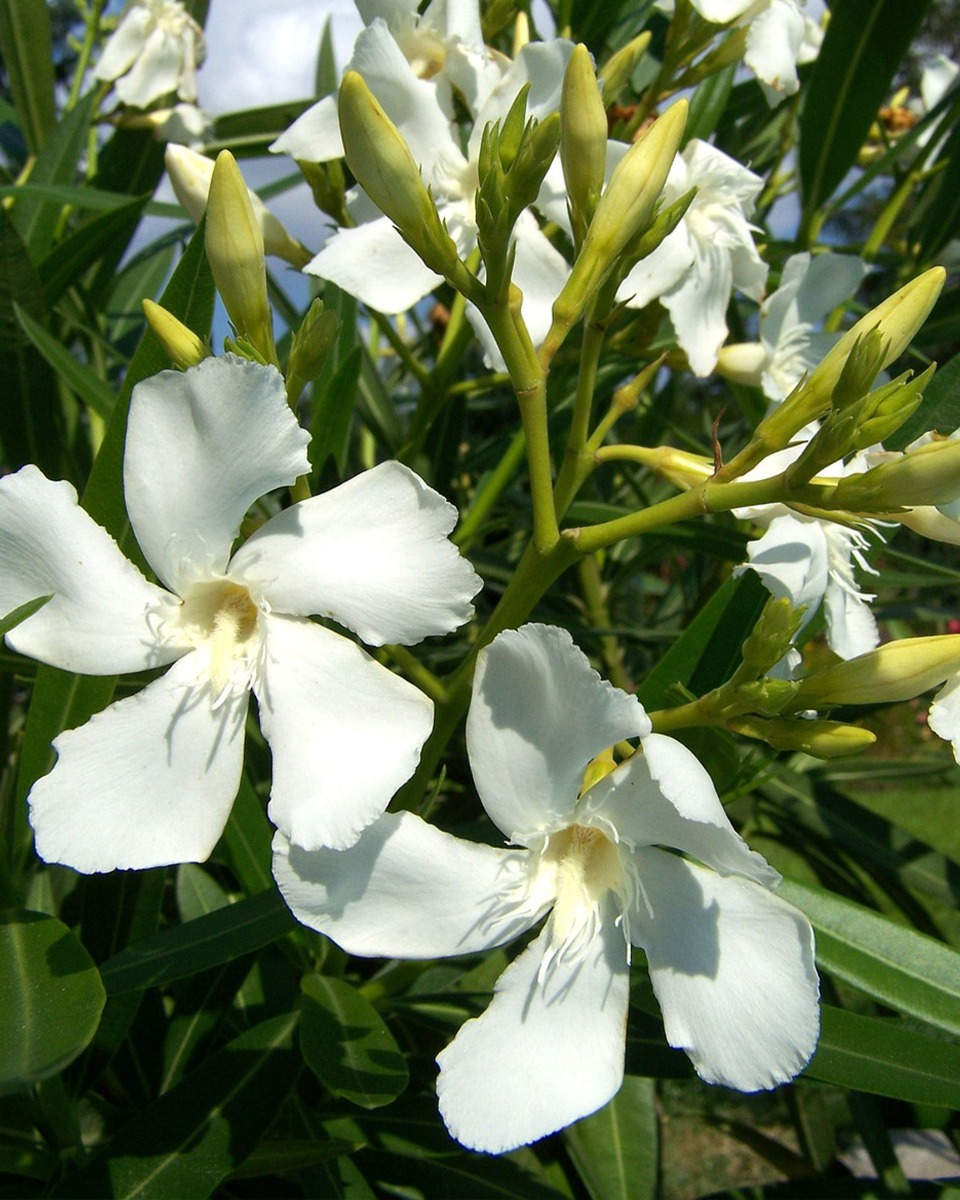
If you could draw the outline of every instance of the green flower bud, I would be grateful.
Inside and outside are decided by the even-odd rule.
[[[212,174],[206,215],[205,248],[217,288],[230,318],[240,338],[248,341],[265,361],[278,364],[272,329],[272,316],[268,300],[263,237],[250,200],[249,193],[233,155],[224,149],[218,157]]]
[[[746,716],[732,719],[728,723],[730,729],[744,736],[764,741],[777,750],[799,750],[817,758],[828,759],[862,751],[875,742],[876,736],[869,731],[858,727],[821,719],[793,719]]]
[[[323,368],[329,353],[340,331],[342,321],[334,310],[325,310],[322,302],[318,297],[312,303],[298,329],[293,336],[286,379],[287,395],[294,404],[304,386],[318,377]]]
[[[885,343],[879,329],[873,328],[856,339],[842,367],[839,378],[831,393],[834,411],[843,409],[864,397],[871,387],[885,358]]]
[[[211,354],[210,348],[191,330],[168,311],[149,299],[143,299],[142,306],[145,317],[151,330],[161,343],[168,356],[175,367],[185,370],[196,365]]]
[[[879,465],[861,474],[850,475],[839,481],[832,495],[832,504],[854,512],[892,512],[899,508],[949,504],[960,497],[960,440],[945,439],[928,443],[908,451],[893,461]]]
[[[420,171],[404,139],[375,98],[361,76],[356,71],[348,71],[341,82],[338,106],[340,129],[347,163],[356,178],[376,206],[394,222],[402,236],[432,270],[445,276],[460,262],[457,248],[439,217],[435,203],[421,177]]]
[[[560,113],[560,157],[570,205],[570,212],[577,246],[581,243],[593,215],[602,190],[605,172],[608,131],[606,115],[589,51],[580,43],[574,49],[568,62],[563,83]]]
[[[960,635],[941,635],[897,640],[850,660],[816,671],[801,681],[793,706],[798,710],[844,705],[869,705],[902,701],[913,698],[942,683],[960,670]]]
[[[742,646],[743,668],[754,677],[765,675],[775,664],[779,662],[791,647],[803,620],[803,608],[795,609],[788,598],[782,597],[768,600],[751,634],[747,637]],[[773,684],[781,681],[765,681]]]
[[[652,36],[649,32],[643,32],[631,40],[604,63],[601,73],[603,81],[602,102],[606,108],[616,101],[629,81],[640,61],[646,52]]]

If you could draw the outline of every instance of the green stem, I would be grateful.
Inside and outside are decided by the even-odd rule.
[[[417,686],[436,703],[442,703],[446,697],[446,688],[439,678],[414,656],[407,648],[397,645],[385,646],[378,656],[393,660],[401,669],[406,677]]]
[[[516,474],[523,459],[526,446],[525,432],[521,427],[514,436],[507,450],[496,467],[479,486],[469,508],[453,537],[454,541],[464,553],[483,527],[490,512],[506,487]]]
[[[632,691],[632,682],[625,668],[623,654],[618,639],[610,630],[611,622],[606,593],[596,556],[588,556],[580,559],[577,568],[588,617],[594,630],[606,630],[599,634],[601,653],[609,680],[624,691]]]
[[[582,452],[587,442],[598,370],[606,329],[605,324],[595,319],[596,311],[595,306],[586,316],[571,426],[567,451]]]
[[[861,252],[861,258],[866,262],[872,262],[884,244],[903,207],[912,194],[917,182],[917,172],[908,172],[885,204]]]
[[[64,107],[64,113],[71,111],[76,105],[80,97],[81,90],[94,46],[98,40],[100,19],[106,0],[94,0],[86,14],[84,38],[79,51],[71,85]],[[109,84],[101,87],[101,100],[109,88]]]

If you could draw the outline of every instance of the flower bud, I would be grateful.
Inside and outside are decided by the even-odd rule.
[[[213,160],[182,145],[168,145],[165,154],[165,164],[170,181],[178,200],[192,220],[198,224],[206,209],[214,167]],[[251,207],[262,234],[265,253],[281,258],[299,269],[307,264],[313,256],[302,244],[291,236],[284,226],[267,208],[256,194],[248,188],[248,195]]]
[[[878,328],[872,328],[856,339],[841,369],[840,376],[832,390],[831,397],[834,410],[843,409],[859,400],[869,392],[885,358],[885,342]]]
[[[615,102],[634,72],[641,59],[647,51],[652,35],[647,31],[635,37],[613,55],[602,68],[601,74],[603,82],[602,101],[605,107]]]
[[[263,237],[251,204],[249,194],[233,155],[224,149],[218,157],[212,174],[206,215],[205,248],[217,288],[228,314],[240,338],[248,341],[265,361],[277,364],[277,359],[272,330],[272,314],[268,303]]]
[[[761,387],[763,373],[768,363],[768,355],[762,343],[737,343],[724,346],[720,349],[716,370],[724,377],[732,382],[751,387]]]
[[[761,423],[764,441],[770,445],[786,445],[796,432],[811,421],[820,418],[829,409],[834,390],[840,382],[848,359],[868,333],[874,335],[873,346],[879,338],[883,350],[876,359],[870,359],[879,372],[901,355],[926,319],[938,298],[945,279],[945,269],[936,267],[926,271],[868,313],[840,338],[808,379],[799,385],[783,404]]]
[[[579,44],[573,50],[564,75],[560,112],[560,155],[576,243],[580,244],[593,215],[602,189],[605,172],[608,133],[607,120],[590,54],[585,45]]]
[[[292,340],[286,379],[288,397],[294,404],[304,387],[319,376],[341,328],[340,318],[334,310],[325,310],[322,300],[316,298],[312,303]]]
[[[174,366],[183,370],[195,366],[207,357],[211,355],[211,351],[195,333],[165,309],[150,299],[143,299],[142,306],[149,327],[160,342]]]
[[[781,660],[793,644],[795,636],[803,622],[803,608],[795,609],[787,597],[769,599],[751,633],[745,640],[742,647],[743,665],[755,676],[764,675]],[[785,682],[776,680],[765,680],[771,685]]]
[[[730,729],[744,736],[764,741],[777,750],[799,750],[817,758],[828,759],[862,751],[876,741],[875,735],[869,731],[858,727],[822,719],[793,719],[746,716],[728,720]]]
[[[608,185],[601,196],[571,274],[554,305],[555,316],[568,308],[580,314],[606,278],[629,243],[642,234],[650,219],[663,188],[683,134],[688,107],[686,101],[680,100],[671,106],[629,149],[615,169]]]
[[[901,457],[861,473],[840,479],[830,501],[838,507],[857,512],[891,512],[901,507],[936,506],[948,504],[960,498],[960,440],[946,439],[927,443],[907,451]]]
[[[802,680],[794,702],[796,710],[844,705],[871,705],[901,701],[915,697],[960,672],[960,634],[943,635],[897,640],[850,660],[817,671]]]
[[[440,274],[447,275],[459,261],[457,248],[440,219],[436,206],[421,177],[420,171],[404,139],[375,98],[359,73],[348,70],[341,83],[338,106],[340,129],[346,160],[353,174],[375,205],[394,222],[402,236],[430,268]]]

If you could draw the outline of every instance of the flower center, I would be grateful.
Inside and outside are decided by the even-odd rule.
[[[180,628],[204,659],[204,672],[211,682],[218,703],[228,694],[235,695],[250,689],[262,645],[259,607],[245,587],[226,579],[196,583],[184,596],[180,617]]]
[[[578,955],[588,947],[598,932],[603,919],[602,904],[608,892],[623,893],[626,881],[623,862],[618,846],[598,827],[574,824],[550,837],[540,856],[537,870],[551,872],[556,897],[553,910],[553,933],[550,946],[544,959],[544,972],[554,959]]]

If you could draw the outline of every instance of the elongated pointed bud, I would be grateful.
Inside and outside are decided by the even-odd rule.
[[[719,353],[716,371],[732,382],[751,387],[761,387],[763,374],[769,362],[768,355],[762,343],[737,343],[723,346]]]
[[[817,758],[827,759],[860,752],[876,741],[875,735],[869,731],[858,727],[822,719],[793,719],[746,716],[731,719],[728,723],[732,730],[744,736],[764,741],[777,750],[799,750]]]
[[[901,457],[860,474],[850,475],[839,481],[832,498],[837,507],[856,512],[882,512],[893,511],[900,507],[935,506],[946,505],[960,498],[960,440],[947,439],[927,443],[904,453]]]
[[[936,266],[920,275],[862,317],[833,347],[808,379],[796,388],[782,405],[761,423],[766,443],[785,445],[796,432],[812,420],[820,418],[830,407],[834,391],[840,383],[847,361],[861,345],[882,346],[882,350],[869,364],[876,372],[887,367],[902,354],[931,311],[939,296],[945,280],[945,269]],[[869,334],[872,341],[864,343]]]
[[[240,338],[249,343],[265,362],[278,364],[272,329],[272,316],[268,300],[263,239],[246,186],[233,155],[224,149],[217,158],[210,184],[205,237],[205,247],[216,285],[228,314]]]
[[[590,54],[585,45],[579,44],[574,49],[568,62],[563,83],[560,112],[560,156],[570,207],[570,212],[576,241],[579,245],[592,218],[602,190],[605,171],[608,134],[607,120]]]
[[[403,237],[429,267],[440,274],[449,274],[460,260],[456,246],[443,225],[432,197],[424,184],[418,167],[404,139],[376,99],[359,73],[348,70],[341,83],[338,104],[339,122],[346,160],[353,174],[375,205],[394,222]]]
[[[165,164],[170,181],[177,198],[191,219],[198,224],[206,209],[214,167],[213,160],[184,146],[170,144],[165,150]],[[312,255],[301,243],[292,237],[283,225],[268,209],[254,192],[247,189],[252,210],[262,233],[265,253],[283,259],[299,269],[311,261]]]
[[[631,77],[640,61],[646,52],[651,40],[652,34],[647,31],[636,36],[612,56],[603,66],[601,72],[603,83],[602,99],[604,106],[609,106],[615,102]]]
[[[682,137],[688,109],[687,101],[681,100],[673,104],[623,156],[601,196],[570,277],[554,304],[554,325],[568,329],[580,315],[614,267],[627,246],[642,234],[650,219],[662,191]]]
[[[318,297],[312,303],[292,340],[286,379],[288,398],[295,404],[303,388],[319,376],[341,328],[340,318],[334,310],[326,310],[322,301]]]
[[[174,366],[183,370],[196,365],[211,355],[211,351],[195,333],[165,309],[149,299],[143,299],[142,306],[148,325],[160,342]]]
[[[960,672],[960,635],[939,635],[891,642],[856,658],[819,670],[802,680],[793,705],[798,710],[844,705],[871,705],[912,699]]]

